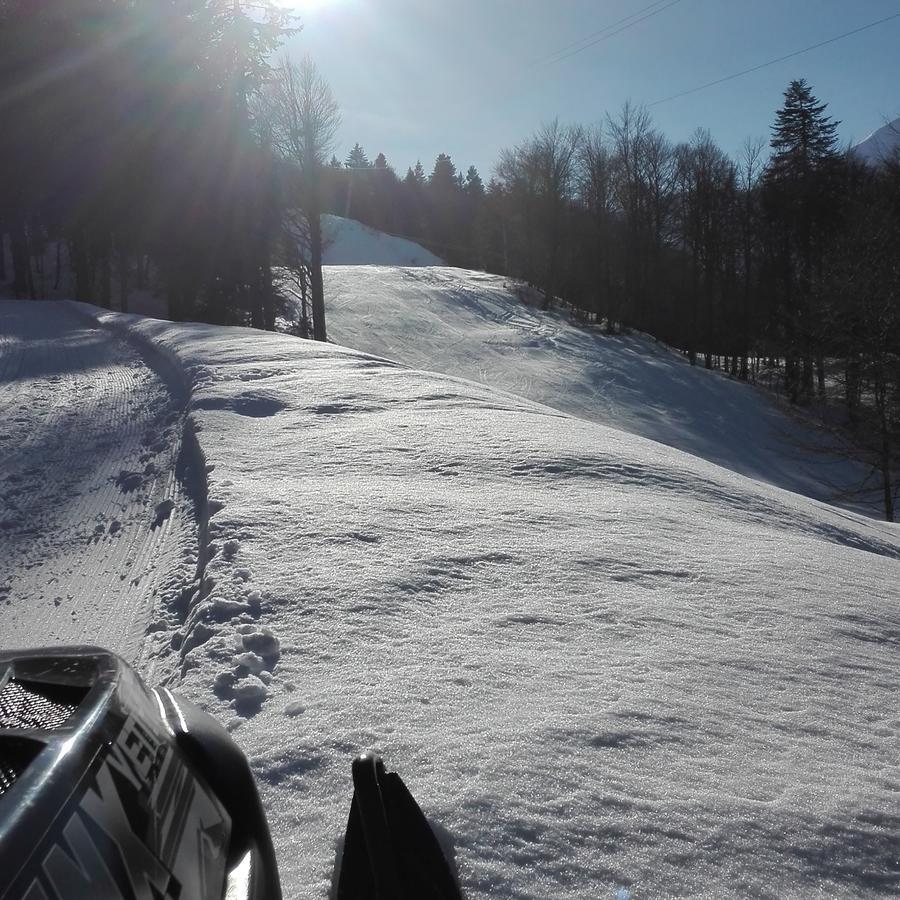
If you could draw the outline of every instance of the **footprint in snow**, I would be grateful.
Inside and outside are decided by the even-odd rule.
[[[115,478],[115,482],[122,492],[126,494],[139,488],[142,484],[142,477],[139,473],[125,470],[121,470],[118,476]]]
[[[151,531],[161,526],[170,516],[175,506],[173,499],[166,499],[155,506],[155,516],[151,526]]]

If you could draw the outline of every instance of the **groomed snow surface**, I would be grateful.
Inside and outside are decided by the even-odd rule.
[[[362,749],[375,749],[405,778],[451,854],[466,896],[519,898],[804,897],[896,896],[900,890],[899,736],[900,536],[896,528],[754,480],[669,446],[468,381],[399,365],[376,355],[249,330],[165,323],[64,304],[2,303],[4,439],[0,555],[6,569],[3,641],[103,640],[225,721],[251,760],[270,818],[287,897],[325,898],[350,802],[349,760]],[[121,593],[78,578],[79,566],[101,574],[116,571],[120,544],[129,563]],[[625,340],[621,349],[655,371],[675,364]],[[148,578],[143,613],[129,585],[131,573]],[[156,523],[158,504],[169,499],[169,530]],[[105,615],[122,634],[89,629]],[[624,424],[636,428],[648,417],[637,407]],[[54,606],[57,577],[67,588]]]
[[[3,645],[8,648],[51,643],[100,643],[153,670],[153,633],[161,627],[153,618],[161,600],[192,580],[198,566],[194,506],[181,476],[188,470],[182,436],[187,396],[184,381],[163,364],[153,370],[130,340],[115,339],[86,315],[67,304],[0,303],[0,609]]]
[[[788,417],[757,388],[729,380],[720,373],[690,366],[686,359],[642,335],[607,337],[598,331],[576,326],[564,313],[540,311],[541,298],[525,286],[496,275],[453,268],[357,265],[350,267],[325,267],[325,281],[329,336],[338,343],[419,368],[460,376],[530,399],[584,419],[616,427],[694,454],[744,475],[824,501],[880,515],[880,483],[871,470],[835,452],[836,443],[824,434]]]

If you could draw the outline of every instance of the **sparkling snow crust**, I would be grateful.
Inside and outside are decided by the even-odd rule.
[[[33,304],[27,342],[46,326],[49,340],[96,340],[102,356],[85,356],[82,379],[100,358],[139,365],[142,398],[162,397],[165,371],[177,372],[181,387],[168,387],[185,451],[174,502],[193,510],[196,576],[177,593],[161,584],[145,651],[130,657],[217,715],[250,757],[270,818],[287,897],[326,898],[351,798],[350,760],[359,750],[376,749],[404,777],[451,854],[467,897],[575,898],[895,896],[899,891],[900,529],[761,483],[669,446],[454,377],[404,367],[379,356],[243,329],[169,323],[93,311],[104,329],[52,331],[44,305]],[[41,373],[31,368],[5,375],[27,429],[40,427]],[[110,417],[86,399],[77,428],[107,428]],[[13,581],[3,617],[25,628]],[[21,550],[0,533],[2,560],[15,562]],[[635,351],[635,374],[661,363]],[[32,636],[40,644],[51,619],[43,618]],[[112,469],[98,480],[118,491]],[[40,444],[33,452],[34,466],[45,465]]]

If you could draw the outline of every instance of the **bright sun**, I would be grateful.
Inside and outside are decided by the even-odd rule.
[[[299,14],[315,12],[329,7],[336,6],[341,0],[274,0],[275,3],[281,7],[288,8]]]

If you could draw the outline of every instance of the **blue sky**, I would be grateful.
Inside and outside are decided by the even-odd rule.
[[[648,0],[293,0],[304,27],[288,44],[291,55],[310,54],[331,86],[344,117],[337,150],[340,158],[358,140],[372,159],[381,150],[401,176],[418,157],[429,171],[438,152],[449,153],[459,169],[474,163],[487,180],[502,147],[516,144],[552,118],[589,125],[618,110],[626,100],[646,105],[900,12],[900,0],[754,0],[678,0],[651,17],[561,62],[547,62],[547,56],[652,5]],[[686,140],[698,126],[708,128],[724,150],[736,156],[746,138],[766,137],[788,81],[804,77],[840,124],[841,140],[853,143],[900,114],[900,20],[896,20],[755,73],[649,109],[656,124],[671,140]]]

